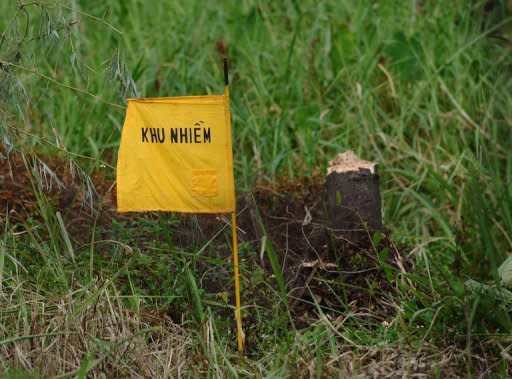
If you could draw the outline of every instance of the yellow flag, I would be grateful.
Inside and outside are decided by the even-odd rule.
[[[195,96],[129,100],[118,154],[117,171],[117,196],[118,212],[140,211],[171,211],[195,213],[229,213],[235,210],[234,182],[229,103],[229,97],[222,95],[217,96]]]

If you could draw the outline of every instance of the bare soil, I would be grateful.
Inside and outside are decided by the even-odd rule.
[[[369,230],[365,238],[354,239],[350,231],[341,231],[331,228],[327,219],[325,181],[323,173],[294,179],[284,178],[274,185],[258,186],[251,191],[239,195],[237,204],[242,271],[242,275],[247,278],[257,268],[262,269],[267,279],[274,280],[275,276],[268,258],[268,249],[273,249],[278,259],[288,293],[290,310],[297,327],[305,326],[318,317],[319,308],[330,317],[335,318],[347,311],[363,311],[379,320],[386,320],[394,311],[391,299],[398,294],[396,278],[410,268],[410,263],[405,261],[395,243],[388,238],[386,231],[377,236]],[[112,220],[125,220],[129,229],[140,214],[116,214],[115,209],[115,184],[99,171],[90,175],[95,188],[93,209],[84,204],[85,188],[71,172],[69,164],[57,158],[43,160],[62,185],[44,185],[43,190],[56,209],[66,215],[66,223],[73,240],[79,243],[89,236],[94,224],[102,226],[106,234]],[[227,261],[224,269],[212,271],[206,262],[202,268],[201,285],[208,293],[226,292],[231,274],[228,218],[221,215],[173,215],[176,219],[171,232],[174,246],[190,252],[207,244],[211,245],[204,254],[213,254]],[[12,154],[0,164],[0,210],[9,214],[10,223],[23,223],[30,217],[38,219],[38,198],[34,189],[34,169],[39,163]],[[268,287],[260,283],[245,284],[245,296],[250,296],[261,306],[271,307]],[[141,234],[141,244],[153,236]],[[216,234],[224,238],[212,239]],[[217,233],[224,228],[227,233]],[[148,213],[142,217],[153,217]]]

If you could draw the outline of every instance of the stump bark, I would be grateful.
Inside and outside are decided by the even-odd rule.
[[[338,154],[334,160],[329,163],[326,181],[328,214],[332,228],[339,232],[344,232],[349,234],[354,243],[363,235],[367,235],[369,230],[383,230],[381,211],[381,202],[379,186],[379,178],[377,170],[377,163],[363,160],[359,158],[351,151]]]

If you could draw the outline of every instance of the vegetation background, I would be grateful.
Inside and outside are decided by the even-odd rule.
[[[512,132],[512,9],[509,1],[268,1],[248,0],[234,2],[111,0],[22,1],[0,1],[0,193],[5,208],[0,210],[0,369],[5,377],[44,376],[71,377],[263,376],[397,376],[423,373],[432,376],[511,376],[512,350]],[[295,328],[286,307],[290,289],[280,279],[279,267],[270,274],[247,263],[252,247],[242,245],[242,282],[248,335],[252,339],[244,357],[236,353],[230,301],[231,278],[225,275],[225,288],[212,291],[201,284],[206,267],[222,276],[229,268],[228,250],[212,254],[213,236],[206,243],[182,249],[173,238],[177,215],[142,215],[105,221],[99,215],[112,204],[110,196],[126,98],[223,93],[221,54],[230,56],[235,172],[239,192],[261,185],[276,185],[281,177],[300,178],[322,169],[336,153],[349,149],[380,164],[385,224],[411,266],[406,273],[391,274],[391,281],[398,291],[386,297],[394,312],[375,318],[370,309],[352,309],[349,299],[339,299],[339,316],[328,318],[320,306],[304,328]],[[252,287],[263,286],[272,306],[258,306]],[[361,290],[373,291],[372,282]]]

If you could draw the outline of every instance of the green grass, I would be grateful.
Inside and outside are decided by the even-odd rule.
[[[0,2],[0,165],[8,165],[7,154],[23,153],[35,196],[34,217],[21,222],[5,209],[0,209],[0,368],[7,378],[28,375],[96,375],[141,376],[318,376],[426,372],[433,375],[477,376],[487,369],[499,376],[510,376],[512,302],[497,269],[512,252],[512,75],[512,12],[509,2],[496,0],[491,10],[485,1],[282,1],[201,2],[80,0],[24,2],[5,0]],[[414,265],[408,274],[395,274],[400,295],[392,295],[395,312],[384,321],[365,316],[365,310],[352,310],[344,294],[332,294],[344,310],[335,321],[321,315],[307,329],[292,329],[288,314],[289,294],[274,249],[269,244],[265,250],[275,277],[250,264],[251,247],[240,248],[244,312],[252,315],[245,327],[250,351],[244,359],[236,356],[229,260],[221,250],[230,244],[219,220],[217,241],[190,219],[191,239],[188,249],[179,246],[175,239],[176,215],[148,215],[103,226],[95,216],[82,223],[78,239],[69,224],[70,214],[59,213],[44,189],[58,183],[51,168],[33,160],[33,151],[49,160],[54,154],[68,164],[76,182],[86,195],[83,208],[99,212],[88,174],[99,171],[113,180],[126,98],[223,93],[222,62],[214,46],[220,39],[227,44],[231,67],[235,175],[239,191],[278,180],[280,176],[299,177],[323,168],[336,153],[349,149],[379,163],[385,224]],[[211,292],[202,284],[212,277],[225,286]],[[413,366],[413,358],[429,367]],[[256,303],[266,296],[269,304]]]

